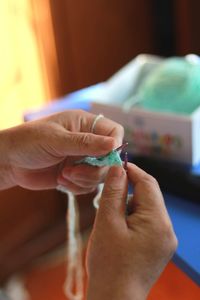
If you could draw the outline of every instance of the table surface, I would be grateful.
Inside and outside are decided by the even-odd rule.
[[[200,203],[195,202],[168,194],[165,193],[164,196],[167,208],[173,224],[178,240],[179,244],[176,252],[173,258],[173,260],[176,264],[180,268],[200,286]]]
[[[170,194],[164,193],[167,208],[171,218],[179,243],[176,253],[173,258],[173,260],[176,264],[179,267],[199,285],[200,285],[200,202],[193,202],[189,199],[184,199]],[[101,84],[87,88],[68,95],[59,101],[51,103],[50,105],[44,107],[37,111],[32,111],[25,114],[25,120],[30,120],[66,109],[73,109],[80,108],[86,110],[90,110],[90,103],[95,94],[101,92]]]

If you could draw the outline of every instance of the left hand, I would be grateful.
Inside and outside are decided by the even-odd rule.
[[[135,165],[128,163],[127,172],[121,167],[117,166],[110,168],[105,183],[93,230],[91,236],[87,253],[86,260],[88,275],[88,300],[108,300],[112,299],[119,300],[133,300],[131,299],[145,300],[151,288],[162,272],[168,262],[171,258],[177,246],[177,239],[173,227],[166,209],[163,197],[157,181],[150,175]],[[127,174],[130,183],[134,188],[134,194],[130,199],[130,214],[126,217],[126,202],[128,185]]]
[[[91,128],[96,115],[80,110],[71,110],[52,115],[46,118],[26,123],[0,132],[0,137],[3,144],[3,151],[6,152],[6,157],[3,162],[0,162],[6,170],[6,187],[17,185],[30,189],[36,190],[54,188],[59,184],[63,185],[71,191],[77,194],[89,193],[95,189],[99,182],[103,180],[107,172],[107,167],[100,168],[84,165],[74,165],[74,161],[78,160],[83,156],[89,155],[96,156],[104,155],[122,143],[123,135],[123,130],[122,126],[106,118],[99,119],[95,128],[95,133],[91,133]],[[0,189],[5,187],[0,185]]]

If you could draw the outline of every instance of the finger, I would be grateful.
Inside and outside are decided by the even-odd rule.
[[[100,182],[94,182],[81,180],[75,179],[71,179],[70,181],[78,186],[85,188],[92,189],[97,188],[97,187],[99,183]]]
[[[94,133],[97,135],[109,136],[114,138],[115,142],[115,143],[114,147],[118,147],[122,142],[124,134],[124,130],[122,126],[119,124],[105,117],[103,117],[98,120],[95,124]],[[81,127],[80,130],[82,132],[91,132],[94,122],[97,116],[97,115],[83,111],[80,111],[79,114],[80,118],[79,122]]]
[[[60,149],[63,151],[63,155],[86,155],[97,156],[104,155],[111,151],[114,147],[115,146],[115,142],[114,138],[97,135],[90,133],[77,133],[67,132],[67,133],[63,138],[63,145],[61,146],[65,147]]]
[[[69,181],[76,185],[81,187],[82,188],[91,188],[89,189],[96,188],[98,186],[99,182],[95,181],[90,181],[82,179],[76,179],[71,177],[67,178],[61,175],[59,175],[57,180],[61,185],[61,181],[64,186],[66,181],[67,182]]]
[[[91,132],[95,119],[98,116],[91,113],[81,110],[75,110],[69,111],[68,109],[68,111],[60,113],[59,116],[59,120],[62,125],[68,130],[72,132],[84,132],[91,133]],[[124,134],[124,130],[122,126],[119,124],[111,120],[104,117],[98,120],[95,125],[94,132],[96,135],[109,136],[114,138],[114,144],[113,148],[118,147],[122,142]],[[51,115],[51,119],[54,118]],[[67,127],[66,124],[66,119],[67,121]],[[69,128],[69,124],[71,124],[70,126]],[[55,117],[56,119],[56,114]]]
[[[94,191],[96,187],[82,187],[68,180],[59,178],[57,181],[57,184],[62,186],[66,188],[71,192],[76,195],[84,194],[88,194]]]
[[[56,187],[57,183],[57,166],[53,166],[55,167],[40,169],[42,170],[30,170],[22,169],[18,168],[17,171],[15,178],[16,176],[16,184],[24,188],[32,190],[39,190],[52,189]]]
[[[124,134],[124,128],[119,124],[111,120],[104,117],[104,118],[99,119],[95,127],[94,133],[100,135],[104,135],[109,136],[114,138],[115,142],[114,148],[116,148],[121,145],[123,140]]]
[[[111,222],[120,222],[120,221],[125,224],[125,209],[126,205],[127,187],[127,178],[126,173],[122,167],[115,166],[111,168],[110,167],[105,183],[100,203],[100,208],[99,206],[97,221],[110,223]]]
[[[67,179],[76,180],[82,180],[85,182],[90,182],[96,184],[103,182],[107,173],[109,169],[107,166],[103,167],[99,167],[91,166],[84,164],[80,164],[82,165],[79,165],[71,167],[67,166],[63,168],[62,172],[62,176]]]
[[[81,186],[82,187],[93,188],[91,187],[96,187],[102,182],[96,181],[89,181],[86,179],[87,180],[83,179],[79,179],[69,178],[64,178],[63,176],[63,179],[68,180],[72,182],[77,185]]]
[[[129,163],[128,164],[127,166],[128,170],[128,176],[129,182],[133,184],[134,188],[134,202],[141,207],[149,209],[160,208],[164,206],[164,201],[163,196],[159,187],[158,183],[155,178],[150,175],[140,168],[133,164]]]
[[[149,228],[153,226],[153,230],[159,231],[165,228],[165,232],[173,232],[172,224],[165,205],[162,193],[156,180],[150,175],[135,165],[128,163],[128,176],[129,180],[134,186],[134,195],[130,198],[129,207],[129,214],[127,218],[127,223],[128,227],[133,229],[138,228],[138,224],[140,224],[140,227],[145,226]]]

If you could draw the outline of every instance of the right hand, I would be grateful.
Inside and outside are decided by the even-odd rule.
[[[146,299],[150,289],[161,273],[168,262],[171,258],[177,246],[177,240],[169,217],[166,209],[161,191],[157,182],[154,178],[139,168],[135,165],[128,163],[128,177],[131,184],[134,185],[134,194],[131,200],[132,212],[129,216],[125,216],[125,206],[127,191],[127,177],[126,173],[122,167],[112,167],[109,172],[106,180],[102,197],[89,244],[87,256],[87,264],[89,280],[88,287],[88,300],[106,299],[121,299],[125,300],[134,299]]]
[[[25,123],[20,125],[0,132],[0,189],[8,188],[16,185],[33,190],[39,190],[55,188],[58,185],[62,185],[75,194],[82,194],[89,193],[95,190],[99,182],[103,182],[108,170],[108,167],[99,168],[83,164],[74,166],[74,162],[87,155],[96,156],[105,155],[122,143],[123,135],[123,127],[119,124],[106,118],[102,118],[96,124],[94,133],[90,131],[97,115],[81,110],[66,110],[66,111],[48,116],[48,117]]]

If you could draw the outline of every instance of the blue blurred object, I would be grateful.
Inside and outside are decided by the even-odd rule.
[[[191,278],[200,286],[200,232],[200,204],[192,202],[182,198],[176,197],[170,194],[164,194],[166,205],[174,227],[175,232],[178,238],[179,244],[176,252],[172,260]]]
[[[33,110],[25,112],[24,116],[24,120],[27,121],[40,118],[48,115],[70,109],[81,109],[87,111],[89,111],[91,107],[91,103],[96,96],[100,97],[104,89],[104,83],[100,83],[77,91],[71,93],[65,96],[64,97],[54,101],[38,110]]]

